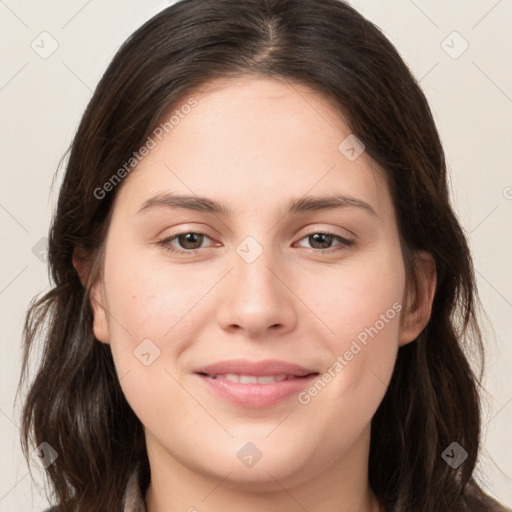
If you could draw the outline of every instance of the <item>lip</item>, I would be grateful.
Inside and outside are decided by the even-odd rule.
[[[195,373],[211,392],[237,406],[259,409],[272,406],[297,394],[309,385],[319,374],[318,372],[295,364],[277,360],[266,360],[255,362],[247,360],[238,359],[236,360],[224,361],[196,369]],[[260,377],[276,375],[285,375],[296,378],[268,383],[239,383],[221,378],[212,378],[211,375],[226,375],[224,374],[249,375]]]
[[[293,363],[289,363],[281,360],[269,359],[255,362],[245,359],[233,359],[219,362],[196,369],[194,373],[203,373],[211,375],[220,374],[252,375],[257,376],[288,375],[298,377],[303,377],[312,373],[317,373],[316,369],[309,369]]]

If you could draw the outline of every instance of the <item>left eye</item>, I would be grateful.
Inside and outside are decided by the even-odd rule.
[[[352,245],[352,241],[340,236],[333,233],[323,232],[317,232],[306,236],[300,240],[308,239],[314,245],[320,245],[320,247],[312,247],[313,250],[321,251],[332,248],[331,243],[336,240],[341,243],[337,244],[338,250],[340,250],[351,245]],[[327,245],[328,247],[324,247]]]
[[[205,238],[211,239],[205,233],[197,232],[183,232],[157,242],[166,250],[177,253],[192,253],[200,249]],[[305,236],[300,241],[307,239],[314,245],[319,245],[319,247],[311,247],[312,251],[326,252],[326,249],[331,249],[334,241],[340,242],[335,247],[339,248],[335,250],[341,250],[353,244],[353,241],[347,239],[333,233],[325,232],[317,232]],[[177,241],[180,247],[176,247],[173,241]]]

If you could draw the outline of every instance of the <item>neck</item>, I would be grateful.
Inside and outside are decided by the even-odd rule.
[[[278,510],[282,512],[296,512],[300,510],[311,512],[380,512],[380,503],[371,490],[368,479],[368,456],[370,427],[361,436],[344,455],[342,459],[337,460],[315,475],[291,475],[290,478],[277,480],[271,476],[272,471],[268,471],[268,481],[258,483],[236,480],[231,473],[224,475],[209,474],[183,465],[157,444],[155,439],[147,434],[147,444],[151,470],[151,482],[146,492],[145,498],[148,512],[217,512],[240,509],[246,512],[265,512],[269,510]]]

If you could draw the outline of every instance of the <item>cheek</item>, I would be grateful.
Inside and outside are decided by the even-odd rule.
[[[105,273],[107,277],[105,281],[108,292],[108,301],[111,314],[110,327],[119,337],[111,336],[115,340],[123,340],[123,343],[137,344],[146,338],[152,339],[163,349],[163,340],[171,338],[185,326],[191,322],[180,322],[201,298],[208,286],[207,281],[197,272],[177,269],[161,261],[148,263],[149,258],[140,251],[139,255],[135,254],[118,264],[112,261],[106,268]]]
[[[374,304],[364,303],[367,309],[362,310],[354,303],[348,303],[337,321],[330,323],[336,333],[324,339],[331,355],[320,376],[311,388],[306,391],[301,403],[308,403],[310,398],[319,397],[318,405],[320,410],[324,407],[328,410],[330,400],[340,405],[339,411],[333,410],[333,414],[349,409],[358,412],[360,417],[369,420],[383,397],[392,375],[398,349],[400,313],[402,308],[400,301],[376,300]]]
[[[405,280],[405,273],[400,254],[393,251],[379,251],[367,255],[367,257],[342,264],[336,269],[327,267],[314,269],[310,274],[304,272],[298,282],[297,294],[303,298],[311,310],[328,328],[323,330],[336,352],[349,348],[350,341],[359,336],[364,343],[366,329],[372,328],[377,322],[377,331],[383,331],[382,338],[393,338],[398,335],[398,327]]]
[[[326,460],[330,460],[356,440],[365,427],[370,423],[386,392],[392,376],[398,350],[399,324],[401,305],[398,301],[391,303],[387,296],[370,299],[356,304],[356,301],[344,303],[345,309],[344,314],[338,315],[339,321],[332,324],[336,334],[330,337],[329,346],[331,357],[317,380],[297,398],[304,408],[304,414],[310,421],[319,417],[323,417],[323,426],[319,428],[318,438],[330,438],[333,444],[325,446],[322,456]]]
[[[329,400],[336,400],[341,406],[335,414],[349,406],[359,413],[360,417],[369,420],[383,397],[392,374],[398,349],[401,316],[403,307],[401,303],[405,281],[405,273],[401,260],[401,254],[390,253],[372,254],[373,261],[366,260],[355,263],[336,272],[328,271],[322,279],[303,281],[302,296],[308,296],[317,317],[322,319],[329,330],[322,329],[326,334],[320,337],[328,347],[331,357],[321,383],[303,398],[305,402],[310,398],[318,396],[318,406],[323,400],[327,409]],[[311,286],[315,283],[329,283],[321,286]],[[323,385],[330,390],[325,394]]]
[[[105,287],[107,294],[108,321],[110,334],[110,342],[115,364],[120,378],[129,372],[135,373],[146,367],[153,368],[157,360],[161,358],[163,334],[171,328],[178,300],[176,288],[170,288],[163,294],[164,282],[152,268],[140,261],[132,254],[122,258],[114,258],[115,253],[112,249],[110,260],[105,261]]]
[[[205,295],[217,279],[210,271],[193,271],[191,266],[185,266],[181,269],[165,263],[164,256],[157,256],[157,261],[149,261],[147,250],[131,251],[126,257],[118,258],[112,244],[111,258],[105,261],[105,287],[108,293],[109,326],[112,352],[117,372],[128,401],[137,403],[137,409],[142,414],[154,415],[159,407],[166,407],[161,400],[148,401],[148,397],[155,397],[155,390],[163,397],[179,394],[178,386],[171,376],[177,375],[180,354],[199,336],[199,331],[204,327],[201,319],[212,318],[204,311],[208,301],[204,300]]]
[[[190,273],[185,275],[174,272],[172,276],[166,273],[165,265],[150,265],[132,256],[123,259],[119,264],[106,262],[105,273],[105,286],[108,291],[109,317],[109,328],[111,332],[111,347],[114,361],[122,389],[128,402],[139,418],[150,424],[153,418],[168,417],[170,408],[174,408],[187,398],[175,380],[176,361],[191,334],[185,334],[184,329],[196,328],[197,322],[190,322],[192,306],[198,302],[201,289],[201,282],[194,283]],[[187,419],[178,414],[169,418],[183,423]]]

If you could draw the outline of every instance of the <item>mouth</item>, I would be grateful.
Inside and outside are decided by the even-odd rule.
[[[296,395],[310,384],[318,376],[320,372],[294,364],[275,360],[268,360],[257,362],[253,362],[246,360],[233,360],[218,363],[198,369],[194,372],[209,391],[217,397],[234,405],[249,408],[263,408],[272,406]]]
[[[303,376],[288,375],[284,374],[280,375],[258,376],[254,375],[226,374],[208,374],[199,372],[198,374],[209,378],[244,384],[265,384],[277,382],[281,382],[286,380],[303,379],[311,375],[318,375],[318,372],[314,372],[310,374]]]
[[[284,380],[289,377],[303,377],[313,373],[318,373],[315,369],[309,368],[293,363],[280,360],[270,359],[258,361],[253,361],[246,359],[235,359],[231,360],[222,361],[198,368],[194,372],[214,377],[223,376],[256,377],[265,377],[282,378],[284,375]]]

